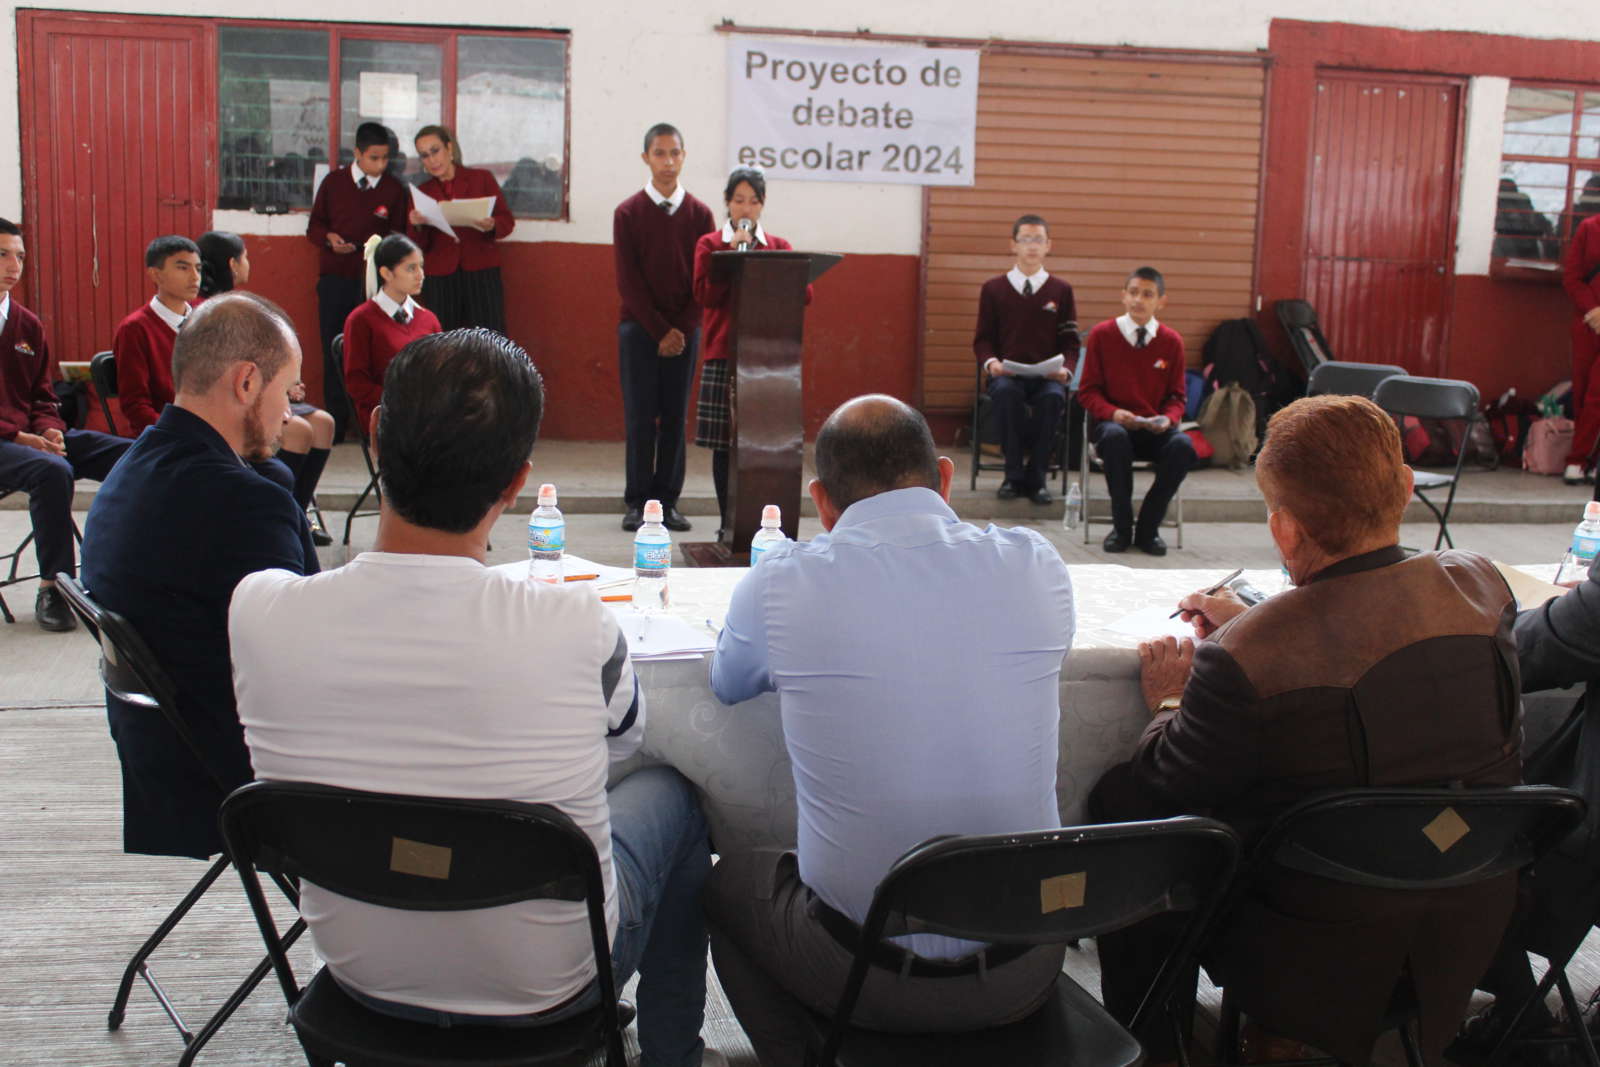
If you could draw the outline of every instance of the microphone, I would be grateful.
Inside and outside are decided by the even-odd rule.
[[[747,217],[739,220],[736,228],[739,233],[747,234],[751,235],[750,239],[744,242],[736,242],[738,251],[748,251],[753,242],[753,231],[754,223],[752,219]]]

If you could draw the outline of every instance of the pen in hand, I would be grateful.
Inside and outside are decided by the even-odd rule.
[[[1242,568],[1238,568],[1217,583],[1201,591],[1201,595],[1208,596],[1214,595],[1222,590],[1228,583],[1242,574]],[[1184,610],[1180,608],[1170,615],[1168,619],[1177,618]]]

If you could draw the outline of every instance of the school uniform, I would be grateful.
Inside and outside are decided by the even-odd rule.
[[[371,415],[381,402],[384,375],[388,365],[399,351],[412,341],[429,334],[441,332],[440,322],[435,315],[408,296],[402,306],[393,300],[381,289],[373,298],[363,303],[350,314],[344,324],[345,384],[356,410],[360,432],[365,433],[370,424]]]
[[[157,296],[125,317],[114,334],[112,350],[116,358],[118,399],[132,437],[137,437],[141,431],[157,421],[163,408],[175,398],[175,391],[172,370],[172,354],[178,330],[187,318],[188,308],[181,314],[170,309]]]
[[[364,259],[360,251],[369,236],[403,232],[410,207],[410,195],[400,181],[387,172],[375,179],[367,177],[355,164],[330,172],[320,185],[308,220],[307,237],[319,250],[318,302],[320,331],[325,360],[324,405],[336,421],[336,440],[342,440],[350,417],[349,401],[344,388],[344,369],[335,361],[332,341],[343,329],[349,314],[364,301]],[[355,248],[349,253],[334,253],[325,240],[330,233],[336,233]]]
[[[982,286],[973,349],[981,367],[993,358],[1035,364],[1062,353],[1072,361],[1080,345],[1073,290],[1069,284],[1041,269],[1029,276],[1014,267],[1005,274],[991,279]],[[1067,385],[1043,377],[993,376],[985,388],[993,404],[994,420],[1005,461],[1005,478],[1024,496],[1044,487],[1059,424],[1067,403]]]
[[[492,213],[494,229],[486,232],[473,227],[453,227],[455,241],[431,226],[411,227],[408,233],[425,253],[423,303],[435,314],[444,330],[476,326],[506,333],[500,256],[497,242],[510,234],[516,223],[497,181],[489,170],[457,166],[454,178],[447,182],[434,177],[419,186],[420,191],[438,201],[494,197]]]
[[[716,228],[712,211],[679,184],[671,197],[664,197],[649,184],[616,207],[613,222],[615,267],[621,307],[618,333],[620,382],[624,409],[626,446],[624,499],[627,509],[642,508],[648,499],[660,499],[664,508],[676,506],[685,476],[685,426],[687,406],[699,349],[701,309],[695,299],[693,272],[697,239]],[[685,349],[677,356],[660,355],[659,340],[675,327],[685,336]]]
[[[1570,327],[1573,368],[1571,395],[1574,401],[1576,424],[1567,464],[1585,466],[1600,434],[1600,373],[1596,373],[1596,361],[1600,359],[1600,335],[1585,323],[1583,317],[1587,312],[1600,305],[1600,216],[1590,216],[1576,228],[1563,259],[1563,284],[1574,305],[1574,315]]]

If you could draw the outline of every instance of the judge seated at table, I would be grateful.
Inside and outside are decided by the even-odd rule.
[[[938,455],[923,416],[894,398],[869,395],[850,401],[828,417],[816,440],[817,479],[809,487],[826,533],[808,542],[772,546],[734,591],[711,669],[711,688],[725,704],[776,690],[796,787],[799,816],[797,853],[724,853],[706,888],[713,956],[724,988],[764,1067],[789,1067],[803,1062],[807,1010],[831,1013],[852,961],[849,933],[864,919],[876,884],[904,851],[934,835],[1033,831],[1059,825],[1056,802],[1060,669],[1074,632],[1073,596],[1066,568],[1056,550],[1034,530],[978,528],[960,521],[947,504],[953,465]],[[1014,952],[936,935],[916,935],[884,948],[897,966],[885,971],[875,959],[854,1017],[856,1024],[889,1032],[978,1030],[1028,1016],[1049,996],[1064,953],[1058,946]]]
[[[1169,638],[1141,645],[1142,690],[1153,717],[1130,762],[1107,771],[1090,798],[1090,816],[1104,822],[1195,813],[1226,820],[1249,839],[1279,813],[1315,792],[1365,786],[1506,786],[1519,781],[1520,719],[1513,597],[1494,566],[1480,555],[1456,550],[1408,556],[1397,541],[1412,482],[1394,422],[1366,398],[1326,396],[1299,400],[1272,417],[1256,468],[1272,537],[1296,586],[1248,610],[1229,596],[1190,595],[1179,604],[1206,637],[1198,646]],[[1397,975],[1408,969],[1420,1005],[1419,1042],[1426,1060],[1437,1063],[1506,924],[1517,892],[1514,872],[1476,885],[1418,895],[1349,886],[1283,871],[1245,889],[1201,955],[1212,977],[1232,990],[1260,1029],[1251,1046],[1294,1056],[1284,1034],[1351,1063],[1367,1063]],[[1098,941],[1107,1007],[1129,1019],[1170,942],[1163,923],[1153,921]],[[1171,1059],[1170,1035],[1155,1026],[1140,1036],[1153,1060]]]

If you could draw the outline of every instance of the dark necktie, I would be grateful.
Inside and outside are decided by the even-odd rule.
[[[670,214],[672,210],[672,205],[670,200],[663,200],[659,202],[660,208],[665,212]]]
[[[404,308],[399,308],[393,315],[394,321],[402,325],[408,324],[409,317]]]
[[[1138,326],[1136,330],[1136,338],[1135,347],[1139,349],[1146,347],[1147,341],[1147,328],[1144,326]]]
[[[1023,297],[1028,297],[1032,295],[1034,291],[1031,280],[1025,280],[1022,292]]]
[[[358,184],[358,188],[363,191],[368,190],[371,186],[370,180],[364,176]]]

